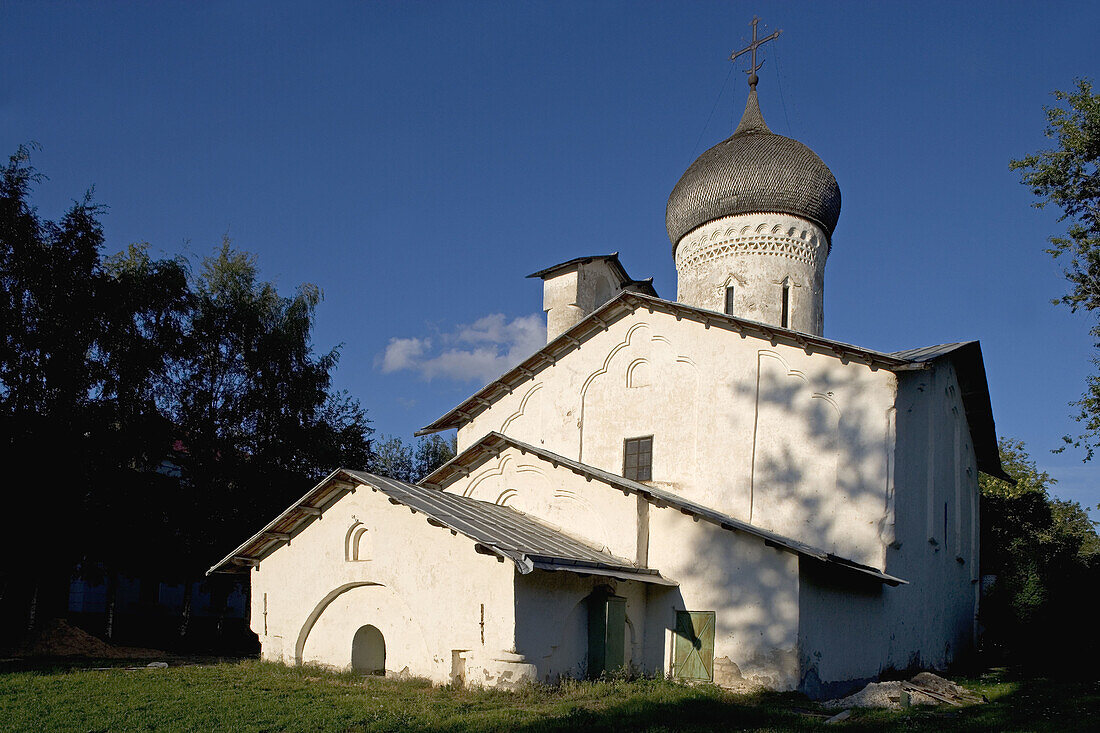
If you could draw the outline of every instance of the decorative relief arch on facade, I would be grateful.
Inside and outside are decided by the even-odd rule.
[[[463,492],[463,496],[473,497],[481,485],[490,479],[504,476],[509,470],[519,473],[532,473],[545,478],[545,474],[539,466],[532,464],[521,464],[512,455],[506,455],[498,460],[496,464],[488,467],[474,476]],[[503,497],[507,490],[498,496]]]
[[[562,500],[567,503],[574,504],[586,513],[592,516],[599,516],[591,502],[581,494],[566,488],[556,488],[553,494],[554,498]],[[600,550],[609,548],[609,535],[605,522],[600,521],[600,535],[599,539],[603,546]]]
[[[294,654],[294,665],[301,665],[306,642],[310,633],[323,612],[341,595],[355,588],[367,586],[376,586],[385,587],[380,584],[372,581],[357,581],[341,585],[326,594],[305,619],[296,640]]]
[[[542,466],[523,463],[515,455],[505,454],[472,477],[462,496],[488,501],[538,516],[546,521],[563,526],[579,526],[576,515],[587,517],[585,523],[593,530],[587,539],[604,547],[609,546],[611,534],[605,519],[582,494],[552,481]]]
[[[644,329],[650,331],[650,325],[646,322],[640,321],[629,328],[622,341],[611,348],[600,367],[589,374],[585,379],[580,390],[578,425],[578,461],[583,461],[583,444],[585,405],[585,400],[588,391],[593,382],[599,377],[606,374],[612,361],[619,352],[631,345],[638,332]]]
[[[618,383],[628,387],[637,386],[634,377],[641,363],[645,363],[645,369],[650,372],[649,386],[656,388],[667,383],[670,376],[661,371],[657,363],[657,358],[668,359],[667,364],[691,368],[696,392],[698,388],[698,367],[689,356],[677,353],[670,339],[662,334],[654,333],[651,324],[643,321],[632,325],[621,341],[611,348],[600,366],[587,375],[579,392],[578,449],[578,460],[584,461],[586,412],[594,383],[614,369],[623,381]],[[660,345],[660,350],[651,349],[646,353],[640,354],[623,366],[612,366],[614,361],[626,349],[643,345],[647,341],[652,345]],[[693,430],[697,427],[698,409],[697,400],[690,400],[691,424]]]
[[[689,357],[685,355],[679,355],[674,358],[675,363],[682,364],[691,367],[698,374],[698,367],[695,361]]]
[[[542,382],[534,382],[524,395],[517,409],[503,421],[500,430],[501,433],[508,434],[508,430],[514,422],[526,414],[527,405],[533,395],[544,387]]]
[[[706,267],[708,263],[731,256],[758,255],[777,256],[808,265],[816,269],[828,252],[827,240],[812,224],[793,217],[783,216],[776,222],[776,215],[765,214],[763,221],[745,223],[739,226],[721,220],[703,225],[686,236],[676,249],[676,265],[678,273],[687,274]]]
[[[634,360],[627,366],[626,373],[626,386],[629,388],[637,388],[649,386],[651,382],[650,367],[649,359],[642,357]]]
[[[370,588],[381,595],[378,602],[389,608],[389,613],[384,613],[373,624],[383,633],[390,633],[385,629],[396,619],[404,619],[403,623],[410,625],[406,638],[413,640],[412,645],[418,648],[415,654],[428,659],[431,655],[425,640],[430,638],[414,610],[398,591],[386,584],[374,581],[353,581],[340,585],[329,591],[311,611],[303,623],[295,642],[294,655],[294,665],[302,665],[308,640],[327,609],[343,595],[361,588]],[[360,623],[372,623],[370,619],[364,619]]]
[[[772,359],[779,362],[786,371],[787,375],[798,379],[807,384],[808,380],[804,372],[791,368],[788,362],[778,352],[767,349],[761,349],[758,353],[758,361],[765,359]],[[759,388],[759,370],[758,372],[758,390]]]
[[[350,562],[364,561],[370,559],[368,528],[354,516],[351,525],[345,535],[344,546],[345,561]]]

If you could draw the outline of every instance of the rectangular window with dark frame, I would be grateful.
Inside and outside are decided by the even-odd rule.
[[[624,460],[623,477],[639,481],[648,481],[652,479],[652,436],[642,437],[643,438],[625,439],[624,444]]]
[[[734,310],[735,290],[734,286],[727,286],[725,292],[725,308],[724,312],[728,315],[734,315]]]

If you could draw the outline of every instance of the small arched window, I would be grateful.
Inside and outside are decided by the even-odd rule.
[[[789,278],[784,278],[782,285],[781,322],[781,327],[785,328],[789,328],[790,316],[790,283]]]
[[[735,289],[733,285],[728,285],[725,289],[725,299],[724,312],[728,315],[734,315],[734,307]]]

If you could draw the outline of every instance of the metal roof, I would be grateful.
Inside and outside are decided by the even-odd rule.
[[[661,312],[701,324],[705,328],[715,327],[798,347],[809,353],[824,353],[843,360],[859,361],[873,368],[898,369],[924,368],[922,364],[890,354],[867,349],[837,341],[732,316],[634,292],[624,291],[590,314],[514,368],[481,389],[444,415],[417,432],[417,436],[459,427],[542,371],[581,346],[585,341],[606,330],[609,325],[641,309]]]
[[[669,197],[666,209],[666,224],[674,253],[682,237],[702,224],[730,215],[750,213],[789,213],[817,223],[831,236],[839,219],[841,204],[840,189],[831,171],[815,153],[802,143],[773,133],[767,128],[759,109],[756,91],[751,90],[741,122],[732,136],[709,149],[697,158],[679,180]]]
[[[562,466],[583,477],[598,480],[616,489],[642,496],[658,507],[668,506],[730,531],[745,533],[763,540],[767,545],[817,561],[849,569],[893,586],[908,582],[873,568],[836,555],[799,541],[756,526],[678,496],[662,489],[625,478],[609,472],[565,457],[496,432],[490,432],[461,454],[442,466],[421,482],[426,486],[443,487],[452,483],[499,454],[503,448],[512,447],[524,453],[529,453],[557,467]]]
[[[911,361],[918,362],[928,362],[950,354],[959,349],[971,343],[979,343],[978,342],[957,342],[930,346],[892,352],[892,355]]]
[[[515,509],[400,481],[362,471],[339,469],[331,474],[267,526],[212,567],[208,572],[231,572],[243,566],[253,566],[292,538],[322,512],[349,492],[364,487],[385,494],[391,503],[406,506],[415,513],[422,513],[430,524],[473,539],[477,551],[513,561],[520,572],[526,574],[535,569],[571,571],[674,586],[675,582],[662,577],[657,570],[637,567],[630,561],[611,555]]]
[[[618,252],[605,255],[594,255],[575,258],[549,267],[530,274],[528,278],[545,278],[568,269],[597,260],[606,262],[616,274],[619,280],[619,289],[632,290],[657,297],[652,277],[641,280],[631,278],[618,258]]]

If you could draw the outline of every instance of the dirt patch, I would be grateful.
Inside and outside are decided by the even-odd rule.
[[[53,619],[45,624],[32,638],[14,650],[14,657],[81,657],[111,659],[144,659],[163,658],[167,655],[162,651],[143,648],[114,646],[60,619]]]

